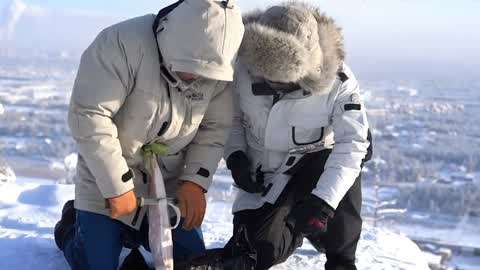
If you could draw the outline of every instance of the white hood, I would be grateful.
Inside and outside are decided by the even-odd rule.
[[[178,71],[196,74],[206,78],[224,81],[232,81],[237,53],[243,37],[244,29],[239,8],[234,1],[186,0],[171,12],[160,24],[158,31],[158,42],[166,64],[173,71]]]

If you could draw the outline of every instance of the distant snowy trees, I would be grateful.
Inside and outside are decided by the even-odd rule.
[[[71,153],[64,158],[63,167],[65,171],[65,178],[61,178],[58,182],[62,184],[74,184],[74,179],[76,172],[76,168],[78,160],[78,154],[76,153]]]
[[[476,216],[480,216],[480,185],[472,183],[456,184],[442,184],[422,183],[407,188],[403,188],[399,194],[398,203],[402,206],[415,211],[460,217],[465,215]]]
[[[387,200],[396,199],[395,207],[408,210],[407,216],[412,212],[461,217],[465,215],[480,216],[480,157],[479,153],[480,137],[478,94],[476,84],[456,81],[424,82],[410,82],[407,86],[394,88],[391,82],[374,85],[369,103],[369,119],[374,137],[374,151],[375,159],[367,164],[363,179],[366,185],[380,190],[390,188],[398,190],[394,197]],[[370,208],[381,210],[385,207],[380,198],[376,203],[374,199]]]
[[[384,161],[380,159],[372,159],[370,169],[365,170],[368,173],[374,173],[374,177],[373,194],[370,194],[370,196],[364,196],[363,205],[366,211],[366,216],[364,217],[368,220],[371,220],[374,227],[377,227],[378,223],[388,218],[401,216],[406,213],[407,210],[403,207],[398,207],[398,198],[397,200],[398,189],[381,188],[382,181],[380,176],[378,172],[381,167],[386,165]]]
[[[366,186],[369,186],[373,193],[365,199],[365,205],[368,209],[369,216],[373,218],[374,223],[383,219],[393,217],[401,213],[404,209],[410,212],[419,212],[452,216],[455,217],[461,217],[465,215],[480,217],[480,181],[476,180],[477,175],[466,173],[455,173],[451,172],[445,173],[429,174],[434,176],[428,178],[418,175],[418,180],[413,182],[395,181],[395,178],[389,178],[389,173],[383,173],[392,168],[392,164],[381,159],[376,158],[370,162],[364,172]],[[428,170],[430,164],[425,163],[423,169]]]
[[[0,183],[5,182],[15,182],[16,180],[16,176],[12,168],[4,161],[0,159]]]
[[[3,182],[13,182],[16,180],[16,176],[12,168],[4,161],[0,159],[0,183]],[[4,106],[0,103],[0,118],[5,114],[5,110]],[[1,144],[0,146],[0,151],[1,149]]]

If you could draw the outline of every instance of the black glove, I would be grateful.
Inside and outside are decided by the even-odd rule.
[[[263,181],[263,175],[261,172],[260,167],[257,171],[257,181],[253,180],[250,174],[250,163],[246,154],[242,151],[238,151],[233,153],[228,157],[227,162],[227,168],[231,170],[231,173],[235,183],[238,187],[249,193],[264,193],[265,189]]]
[[[301,233],[306,236],[315,235],[321,233],[327,232],[327,224],[329,219],[333,218],[334,214],[334,209],[328,205],[325,201],[310,193],[306,199],[300,202],[294,206],[288,218],[288,222],[293,223],[295,229],[295,233]]]

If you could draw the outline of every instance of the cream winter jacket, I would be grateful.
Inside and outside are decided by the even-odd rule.
[[[243,26],[238,9],[233,6],[226,8],[214,1],[202,0],[187,0],[170,13],[161,23],[158,30],[158,45],[165,59],[165,63],[171,70],[195,73],[202,76],[187,92],[171,86],[161,77],[159,58],[156,41],[152,28],[156,16],[148,15],[132,19],[110,27],[101,32],[92,44],[83,54],[72,94],[68,120],[72,135],[78,144],[79,160],[77,168],[75,207],[82,210],[108,215],[105,203],[106,198],[115,197],[134,189],[137,197],[147,196],[148,178],[143,162],[141,148],[146,144],[154,142],[166,144],[170,150],[168,156],[158,157],[169,196],[173,196],[179,179],[191,181],[208,190],[222,154],[224,145],[232,119],[232,93],[228,86],[233,76],[233,66],[243,33]],[[140,208],[133,215],[121,218],[122,222],[138,229],[146,211]]]

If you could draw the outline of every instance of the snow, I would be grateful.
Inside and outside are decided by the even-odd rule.
[[[61,206],[64,202],[73,195],[73,186],[66,186],[62,185],[38,183],[27,181],[23,183],[12,183],[0,184],[1,195],[0,202],[0,250],[2,251],[0,257],[0,269],[69,269],[63,258],[61,253],[57,251],[53,240],[52,229],[55,223],[59,219]]]
[[[74,186],[57,184],[53,181],[46,179],[34,179],[20,178],[16,183],[0,183],[0,256],[0,269],[14,269],[18,270],[37,269],[53,270],[58,269],[69,269],[61,253],[54,244],[52,232],[55,224],[60,216],[60,212],[64,202],[74,197]],[[358,269],[428,270],[426,259],[418,247],[407,238],[384,229],[378,229],[365,225],[358,249]],[[216,189],[209,198],[209,206],[203,227],[205,239],[208,247],[220,247],[229,239],[232,230],[230,208],[231,204],[224,199],[230,200],[233,191],[228,183],[228,177],[221,175],[216,175]],[[325,261],[325,255],[319,255],[306,240],[304,245],[284,264],[271,268],[276,270],[287,269],[322,269]]]
[[[400,87],[397,87],[397,90],[401,92],[407,93],[409,96],[413,97],[418,95],[418,90],[414,88],[406,87],[402,86],[398,86]]]
[[[13,182],[16,180],[16,176],[12,168],[4,161],[0,160],[0,183],[3,182]]]
[[[76,153],[71,153],[64,158],[63,164],[58,162],[54,162],[50,165],[53,166],[56,164],[60,169],[65,171],[66,173],[66,177],[61,179],[57,182],[64,184],[72,184],[76,172],[76,168],[78,160],[78,154]]]
[[[469,270],[478,270],[478,266],[480,265],[480,256],[474,256],[476,257],[471,256],[467,256],[457,255],[458,256],[454,256],[452,261],[451,264],[456,266],[458,268],[456,269]]]

